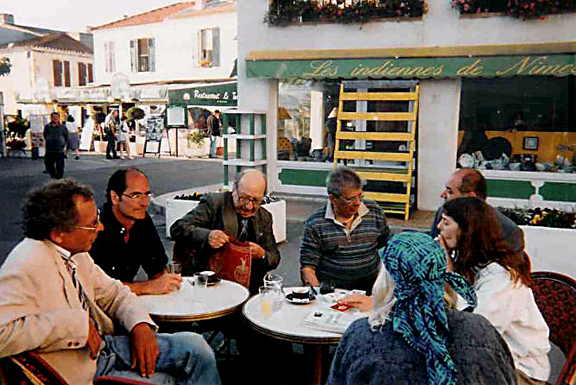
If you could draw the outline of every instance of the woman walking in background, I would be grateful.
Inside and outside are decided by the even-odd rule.
[[[547,354],[550,349],[549,338],[549,329],[536,304],[530,285],[530,265],[523,255],[512,251],[502,234],[494,209],[477,197],[454,198],[444,204],[442,218],[438,226],[440,233],[439,241],[448,254],[448,263],[455,272],[461,274],[473,284],[478,298],[478,306],[473,311],[487,318],[496,328],[507,343],[514,359],[519,385],[528,384],[544,384],[550,373],[550,366]],[[458,309],[466,309],[466,304],[459,299]]]
[[[119,129],[119,135],[118,140],[120,155],[120,159],[125,159],[123,152],[126,149],[127,159],[134,159],[130,153],[129,140],[128,136],[130,129],[128,125],[128,121],[126,116],[122,115],[120,124]]]
[[[66,127],[68,131],[67,151],[70,150],[74,150],[76,154],[74,159],[79,160],[79,145],[78,126],[75,122],[73,115],[68,115],[66,121]]]

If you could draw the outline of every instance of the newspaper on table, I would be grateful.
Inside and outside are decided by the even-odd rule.
[[[344,333],[348,326],[357,319],[368,316],[367,314],[359,311],[356,309],[350,310],[346,312],[341,312],[327,308],[325,309],[317,309],[310,312],[303,321],[304,326],[319,330],[340,333]]]

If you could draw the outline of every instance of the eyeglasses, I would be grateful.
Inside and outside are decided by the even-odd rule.
[[[259,206],[260,205],[263,198],[253,198],[247,197],[241,194],[237,191],[236,192],[239,202],[242,206],[245,206],[251,203],[255,206]]]
[[[334,195],[337,197],[342,200],[345,204],[352,204],[356,202],[360,202],[364,199],[364,195],[362,194],[349,198],[345,198],[339,195]]]
[[[144,200],[153,198],[154,196],[154,194],[149,191],[144,193],[138,192],[137,192],[130,194],[123,193],[122,195],[128,197],[126,198],[140,200],[144,199]]]
[[[100,211],[98,208],[96,218],[92,225],[92,227],[86,226],[73,226],[74,228],[79,229],[94,231],[97,231],[100,223]]]

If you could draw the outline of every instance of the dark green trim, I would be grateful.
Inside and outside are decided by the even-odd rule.
[[[196,86],[183,89],[168,90],[168,99],[170,104],[198,105],[207,106],[218,106],[237,107],[237,81],[228,83],[222,84]],[[187,95],[186,99],[183,98],[186,93]]]
[[[313,170],[291,169],[284,168],[278,175],[279,179],[283,185],[313,186],[316,187],[326,187],[326,179],[330,170]]]
[[[290,60],[246,60],[246,73],[249,78],[271,78],[280,79],[299,78],[308,79],[341,78],[348,79],[415,78],[424,79],[428,78],[497,77],[526,76],[561,76],[576,75],[576,54],[572,53],[563,54],[533,55],[438,57],[419,57],[368,59],[364,58],[350,59]]]
[[[502,180],[498,179],[487,180],[487,185],[490,197],[506,198],[519,199],[529,199],[532,194],[536,191],[529,181]]]
[[[546,182],[539,190],[540,195],[542,195],[545,200],[555,201],[570,202],[576,202],[576,184],[564,183]]]
[[[250,132],[249,130],[250,135],[254,135],[255,133],[255,116],[254,114],[250,114],[249,121],[250,127],[249,125]]]

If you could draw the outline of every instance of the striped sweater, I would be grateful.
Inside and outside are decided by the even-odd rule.
[[[300,261],[301,267],[313,267],[319,281],[331,281],[339,288],[350,289],[360,289],[370,292],[379,270],[380,262],[377,251],[386,244],[390,233],[384,213],[375,202],[365,201],[364,204],[368,210],[361,218],[361,222],[347,234],[343,226],[326,216],[328,206],[320,208],[307,219],[304,228],[300,251]]]

